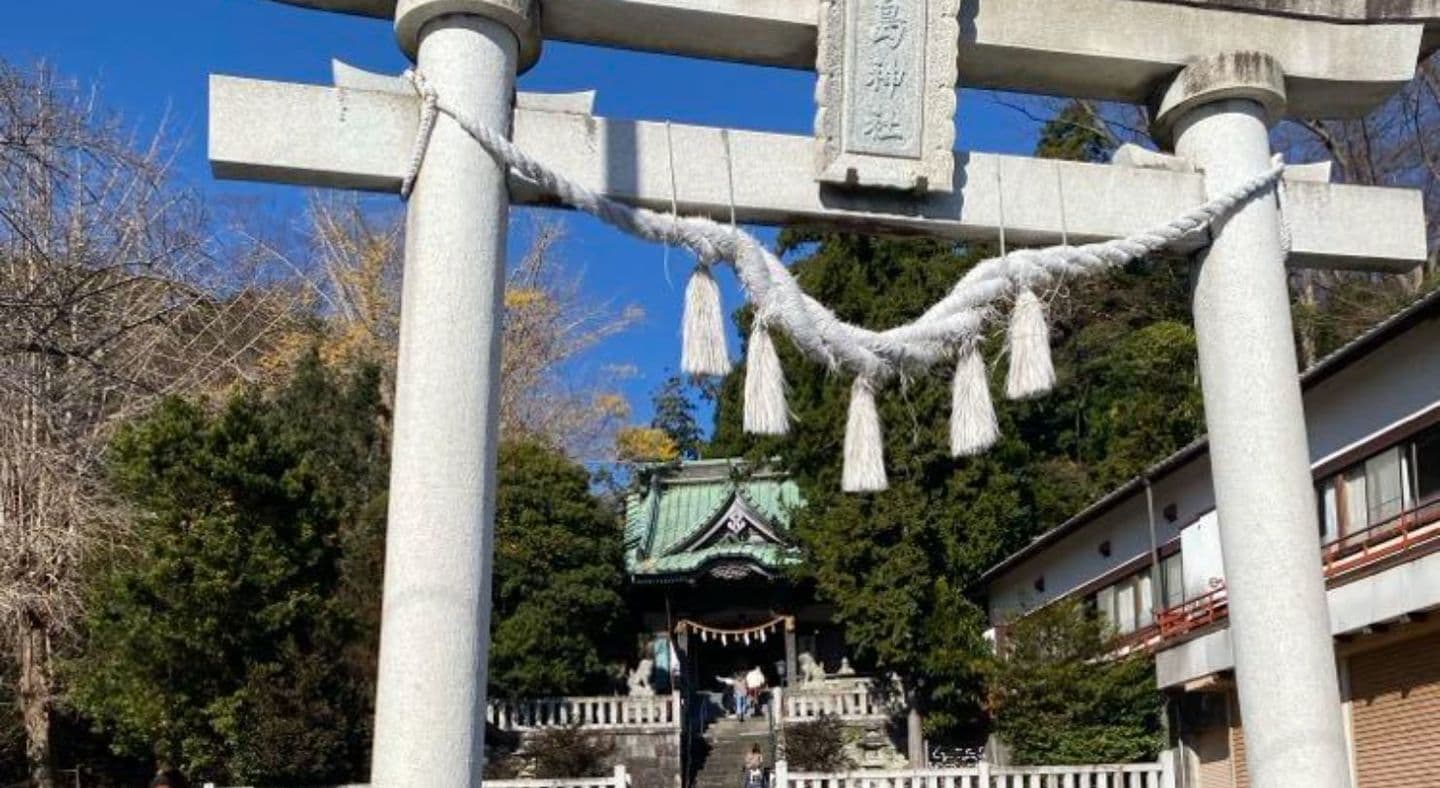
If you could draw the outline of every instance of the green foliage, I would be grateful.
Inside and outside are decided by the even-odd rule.
[[[651,395],[654,414],[650,426],[667,434],[677,447],[680,457],[687,459],[699,459],[704,437],[696,416],[696,405],[693,389],[703,384],[693,379],[689,381],[678,375],[672,375]]]
[[[1066,103],[1056,115],[1043,127],[1035,151],[1038,157],[1045,158],[1100,163],[1108,161],[1114,145],[1103,130],[1103,123],[1096,117],[1090,103],[1074,100]]]
[[[1076,600],[1054,603],[1013,622],[1005,634],[999,657],[991,661],[987,676],[996,731],[1013,750],[1015,760],[1023,764],[1066,764],[1127,762],[1152,759],[1165,744],[1161,728],[1162,699],[1154,684],[1154,662],[1142,652],[1118,659],[1105,659],[1110,634],[1105,623]]]
[[[784,338],[776,338],[790,387],[789,407],[797,414],[792,434],[782,439],[755,438],[741,434],[742,374],[731,375],[721,388],[713,453],[748,453],[757,460],[777,455],[800,483],[809,503],[795,515],[795,533],[807,553],[806,571],[821,597],[832,604],[861,668],[899,673],[916,693],[931,733],[978,720],[980,705],[976,662],[983,650],[981,612],[963,596],[963,589],[992,557],[1018,544],[1027,527],[1025,479],[1009,471],[1028,452],[1012,428],[997,452],[959,464],[948,453],[949,370],[940,370],[912,381],[902,390],[889,388],[879,399],[891,489],[882,495],[840,494],[840,465],[849,389],[822,367],[804,360]],[[882,329],[912,318],[947,289],[979,256],[940,243],[787,233],[785,243],[817,243],[814,253],[794,266],[802,286],[845,319]]]
[[[490,691],[497,698],[589,693],[606,690],[613,647],[630,642],[623,630],[621,532],[616,518],[591,494],[587,472],[558,451],[537,443],[514,443],[501,446],[497,502]]]
[[[983,615],[963,594],[980,573],[1042,530],[1074,513],[1110,487],[1198,435],[1201,416],[1184,276],[1169,265],[1135,265],[1096,281],[1071,283],[1071,292],[1048,307],[1059,383],[1050,397],[1015,404],[996,399],[1003,437],[991,451],[974,458],[954,460],[947,446],[951,369],[938,369],[882,391],[879,400],[891,490],[879,495],[843,495],[838,484],[849,388],[777,337],[796,418],[792,434],[780,440],[742,435],[743,376],[735,373],[722,385],[712,452],[781,458],[805,490],[808,506],[796,515],[795,528],[808,560],[803,569],[846,627],[846,639],[866,668],[899,673],[917,693],[929,735],[943,735],[977,724],[982,719],[979,662],[983,654]],[[790,232],[781,241],[811,251],[793,267],[804,288],[847,320],[882,329],[914,318],[988,251],[938,243]],[[1003,337],[995,335],[985,346],[988,359],[1002,358]],[[992,391],[1002,391],[1003,363],[995,368]],[[750,315],[739,314],[743,330]]]
[[[829,714],[825,714],[816,719],[787,725],[784,730],[784,747],[785,759],[790,770],[806,772],[843,772],[854,766],[845,749],[846,740],[844,725],[838,717]]]
[[[577,726],[546,729],[536,734],[525,747],[525,755],[534,763],[534,777],[543,779],[606,776],[610,771],[609,759],[615,749],[613,740],[589,733]]]
[[[341,781],[356,776],[368,741],[368,661],[354,659],[347,650],[363,630],[344,593],[345,544],[354,533],[378,530],[376,499],[384,487],[385,459],[378,371],[368,367],[346,376],[325,369],[312,354],[283,389],[268,395],[252,389],[235,394],[214,414],[195,404],[173,399],[121,430],[111,446],[111,480],[135,514],[129,548],[97,567],[86,626],[89,646],[68,665],[75,705],[109,733],[118,749],[175,763],[193,776],[228,781],[262,782]]]
[[[174,399],[120,431],[110,448],[112,483],[134,513],[134,540],[95,568],[86,650],[68,665],[75,707],[92,718],[122,752],[147,755],[179,765],[193,776],[229,782],[339,783],[363,778],[370,736],[383,558],[388,415],[381,402],[377,369],[366,367],[349,374],[328,369],[312,354],[280,391],[242,390],[216,410]],[[501,447],[497,503],[491,691],[498,696],[562,694],[604,689],[609,655],[603,649],[622,623],[620,536],[615,518],[591,494],[585,470],[549,447],[527,442]]]
[[[1047,306],[1058,384],[1052,395],[1027,403],[996,402],[1003,436],[993,449],[975,458],[954,460],[947,449],[951,369],[937,369],[884,389],[878,397],[891,490],[879,495],[845,495],[838,490],[849,387],[777,337],[796,425],[785,439],[754,438],[741,433],[743,374],[731,374],[720,388],[712,453],[780,458],[801,484],[809,505],[795,517],[796,534],[806,551],[808,576],[845,626],[847,642],[865,667],[901,674],[925,714],[927,734],[940,737],[972,726],[981,720],[982,614],[963,594],[985,569],[1116,485],[1196,437],[1203,427],[1193,332],[1190,327],[1186,267],[1170,261],[1139,262],[1101,277],[1075,281]],[[993,250],[925,241],[883,239],[790,230],[781,235],[781,250],[804,252],[792,268],[804,289],[846,320],[881,330],[913,319],[944,294],[970,267]],[[1108,159],[1110,142],[1085,104],[1069,104],[1042,134],[1039,155],[1088,161]],[[1003,391],[1003,338],[998,330],[983,346],[992,367],[992,392]],[[743,310],[738,316],[744,336],[750,315]]]
[[[1296,301],[1291,310],[1297,335],[1311,337],[1314,347],[1314,361],[1334,351],[1361,333],[1440,286],[1440,276],[1434,275],[1416,285],[1406,277],[1331,274],[1327,276],[1310,271],[1306,275],[1327,279],[1316,302]]]

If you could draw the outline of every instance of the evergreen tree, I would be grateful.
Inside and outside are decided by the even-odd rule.
[[[785,338],[775,337],[790,388],[789,405],[796,415],[790,436],[758,439],[741,433],[743,373],[732,374],[721,387],[712,452],[719,454],[747,453],[756,461],[778,456],[804,489],[808,505],[795,514],[794,531],[808,557],[800,571],[813,580],[820,596],[834,606],[860,668],[899,674],[923,712],[930,734],[940,734],[979,721],[981,696],[977,669],[984,650],[981,612],[964,597],[964,589],[993,556],[1018,545],[1025,534],[1028,505],[1023,476],[1006,467],[1023,465],[1029,451],[1011,428],[995,452],[960,463],[949,457],[947,420],[950,387],[948,371],[939,370],[884,392],[879,399],[891,487],[878,496],[840,493],[840,464],[849,388],[822,366],[805,361]],[[888,240],[856,236],[822,236],[788,232],[781,236],[783,245],[813,244],[813,253],[794,266],[802,286],[844,319],[882,329],[915,317],[981,256],[977,251],[958,250],[941,242]],[[741,313],[742,329],[748,329],[749,313]]]
[[[591,493],[587,472],[561,453],[540,443],[505,443],[500,449],[493,590],[493,621],[489,676],[491,695],[508,698],[598,693],[607,690],[613,658],[630,643],[623,630],[621,530],[616,517]]]
[[[1058,383],[1051,396],[1015,404],[998,399],[1004,370],[993,373],[1002,438],[991,450],[975,458],[952,459],[947,446],[951,369],[937,369],[882,391],[878,399],[891,489],[877,496],[840,493],[840,464],[849,388],[825,367],[805,361],[783,337],[776,337],[796,418],[790,435],[776,439],[742,435],[743,371],[730,375],[720,387],[712,452],[747,453],[756,459],[778,456],[801,484],[809,504],[796,516],[795,531],[807,554],[805,572],[845,626],[847,642],[867,668],[898,673],[913,690],[932,737],[954,733],[981,719],[984,616],[964,593],[985,569],[1109,489],[1198,435],[1202,422],[1188,307],[1188,281],[1185,267],[1146,261],[1101,277],[1068,283],[1066,295],[1047,304]],[[882,330],[917,317],[992,249],[932,242],[791,231],[781,234],[781,250],[805,252],[792,268],[804,289],[847,320]],[[1046,128],[1038,154],[1091,160],[1108,157],[1108,141],[1074,106]],[[986,358],[1000,359],[1004,340],[998,333],[985,343]],[[740,312],[741,335],[748,335],[749,312]]]
[[[75,704],[109,735],[117,749],[179,766],[194,777],[231,782],[339,783],[363,779],[368,759],[382,582],[388,418],[375,366],[348,373],[327,369],[312,352],[277,392],[242,390],[216,411],[175,398],[121,431],[110,449],[112,482],[133,513],[133,539],[95,570],[85,650],[69,665]],[[586,471],[552,447],[521,442],[500,449],[496,528],[491,690],[499,697],[596,692],[608,681],[606,642],[615,642],[622,614],[619,526],[591,493]]]
[[[1110,634],[1107,624],[1076,600],[1064,600],[1039,609],[1014,622],[1004,634],[998,657],[990,661],[987,676],[996,732],[1012,749],[1015,761],[1022,764],[1073,764],[1130,762],[1153,759],[1164,744],[1161,726],[1162,699],[1154,684],[1154,661],[1141,651],[1119,659],[1108,658]]]
[[[650,426],[664,432],[673,441],[682,459],[699,459],[704,439],[696,414],[696,404],[691,391],[696,387],[678,375],[672,375],[665,380],[652,396],[654,414]]]
[[[346,654],[361,627],[341,588],[345,545],[351,530],[375,530],[386,470],[377,370],[370,366],[349,376],[330,372],[311,354],[288,385],[271,396],[252,389],[238,393],[216,412],[175,398],[121,431],[111,448],[111,481],[134,513],[132,540],[97,571],[87,623],[88,646],[69,666],[75,704],[110,734],[119,750],[150,754],[201,779],[254,782],[341,782],[362,775],[369,721],[366,663]]]

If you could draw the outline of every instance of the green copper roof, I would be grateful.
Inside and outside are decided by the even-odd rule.
[[[655,469],[648,489],[627,498],[626,543],[626,569],[634,576],[686,575],[716,562],[747,562],[769,572],[798,561],[796,551],[787,543],[791,512],[804,503],[797,485],[784,475],[766,471],[749,471],[737,460],[688,461],[676,466]]]

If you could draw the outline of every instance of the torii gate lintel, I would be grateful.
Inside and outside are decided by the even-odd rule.
[[[514,142],[558,170],[617,200],[667,212],[674,203],[680,213],[728,220],[732,204],[741,223],[775,225],[798,222],[858,230],[991,242],[998,234],[1003,201],[1007,238],[1018,244],[1043,245],[1110,240],[1158,224],[1204,201],[1203,178],[1191,168],[1171,168],[1130,150],[1116,158],[1126,164],[1101,165],[964,151],[955,153],[955,191],[920,197],[882,190],[860,193],[816,185],[810,163],[815,140],[803,136],[604,118],[588,113],[588,95],[576,98],[520,93],[513,115]],[[218,76],[211,77],[209,154],[216,177],[396,193],[407,168],[418,121],[418,99],[405,81],[361,72],[337,65],[339,88]],[[1417,191],[1318,182],[1305,166],[1288,168],[1287,216],[1294,237],[1290,266],[1405,273],[1426,260],[1423,206]],[[510,195],[514,204],[547,205],[552,200],[522,179],[511,178]],[[725,174],[729,167],[735,174],[733,196]],[[1386,233],[1365,232],[1368,227],[1398,228]]]

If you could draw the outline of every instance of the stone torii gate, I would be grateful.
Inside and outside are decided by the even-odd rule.
[[[597,192],[637,205],[760,223],[801,220],[859,229],[990,240],[1002,225],[1015,243],[1087,242],[1122,237],[1178,214],[1270,168],[1269,127],[1282,116],[1351,117],[1374,107],[1411,78],[1418,57],[1440,45],[1440,0],[1382,3],[1358,0],[541,0],[289,0],[298,5],[393,19],[400,45],[448,103],[489,127],[510,131],[516,146]],[[551,199],[506,170],[450,118],[439,118],[409,208],[372,782],[382,786],[468,786],[480,783],[488,642],[500,303],[508,206]],[[1228,219],[1197,254],[1194,311],[1250,770],[1257,787],[1342,788],[1349,779],[1284,269],[1277,202],[1259,198]],[[395,192],[410,171],[420,103],[406,83],[346,71],[332,88],[213,77],[209,155],[219,177]],[[591,116],[586,97],[515,96],[514,79],[537,60],[544,38],[819,71],[817,138],[613,120]],[[1129,151],[1108,167],[952,151],[956,78],[962,85],[1151,104],[1157,141],[1174,156]],[[1404,272],[1426,257],[1421,203],[1415,192],[1328,184],[1310,167],[1286,173],[1290,265]]]

